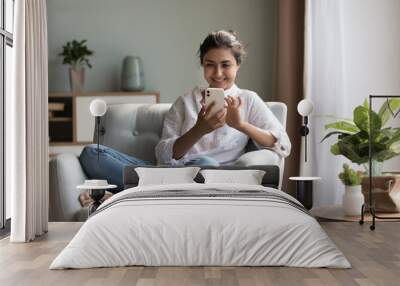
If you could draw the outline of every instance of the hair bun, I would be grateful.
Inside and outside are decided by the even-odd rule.
[[[232,30],[228,30],[229,33],[235,37],[236,40],[238,37],[238,35],[236,31]]]
[[[215,48],[227,48],[231,50],[236,60],[237,64],[241,65],[243,57],[245,57],[246,53],[241,42],[239,40],[236,32],[232,30],[220,30],[209,33],[200,46],[199,52],[200,59],[200,63],[203,64],[203,59],[205,55],[210,49]]]

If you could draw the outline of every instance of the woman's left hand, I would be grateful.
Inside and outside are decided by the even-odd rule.
[[[226,96],[225,100],[227,104],[227,114],[225,120],[226,123],[231,127],[239,130],[243,123],[240,113],[240,109],[243,103],[242,99],[240,97],[236,96]]]

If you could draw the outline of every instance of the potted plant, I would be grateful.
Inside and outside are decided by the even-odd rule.
[[[84,80],[84,70],[85,66],[92,67],[89,61],[88,56],[93,55],[93,51],[89,50],[86,45],[87,40],[78,41],[74,40],[66,43],[63,47],[63,51],[59,55],[63,57],[63,64],[67,64],[70,65],[69,71],[70,85],[73,93],[78,93],[83,90]]]
[[[352,162],[364,166],[367,173],[369,172],[369,143],[370,133],[372,140],[371,144],[372,150],[372,168],[371,170],[372,176],[380,176],[382,170],[383,162],[392,158],[400,154],[400,128],[384,127],[394,112],[400,108],[400,99],[391,99],[382,104],[378,112],[372,110],[370,112],[367,100],[361,105],[356,107],[353,112],[353,120],[344,119],[331,123],[325,125],[325,129],[335,129],[328,133],[321,141],[321,142],[333,135],[337,135],[337,142],[331,146],[331,153],[335,155],[343,155]]]
[[[362,105],[356,107],[353,112],[353,119],[342,119],[336,122],[330,123],[325,125],[325,129],[334,129],[330,132],[321,140],[321,142],[333,135],[337,135],[337,141],[331,147],[331,153],[335,155],[343,155],[352,162],[364,166],[367,175],[369,175],[369,156],[370,134],[372,139],[371,145],[372,149],[371,164],[371,169],[372,183],[373,187],[372,191],[382,197],[379,201],[375,200],[375,206],[377,211],[387,210],[386,205],[394,205],[400,202],[393,202],[393,198],[389,194],[389,192],[382,192],[375,187],[390,179],[390,177],[382,176],[383,162],[392,158],[400,154],[400,128],[385,127],[387,123],[400,107],[400,99],[391,99],[383,103],[377,112],[370,110],[366,99]],[[369,189],[368,177],[365,177],[362,183],[362,191],[368,200]]]
[[[356,171],[350,168],[348,164],[344,163],[343,166],[343,172],[339,173],[339,177],[342,182],[345,186],[345,191],[342,200],[344,211],[347,216],[355,216],[359,215],[362,206],[364,202],[364,197],[361,190],[361,184],[364,173],[360,171]]]

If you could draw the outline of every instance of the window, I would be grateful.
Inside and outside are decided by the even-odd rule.
[[[14,29],[13,25],[14,19],[14,0],[0,0],[0,61],[1,65],[0,70],[0,228],[4,229],[7,220],[10,216],[9,203],[8,205],[10,195],[5,191],[5,162],[4,158],[5,152],[5,109],[5,100],[7,96],[11,91],[11,75],[13,64],[12,60],[13,36]]]

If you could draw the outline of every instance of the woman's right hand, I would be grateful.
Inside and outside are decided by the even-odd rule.
[[[225,120],[227,113],[227,112],[226,108],[224,108],[215,114],[213,115],[210,113],[215,103],[213,101],[207,108],[203,104],[198,116],[196,123],[194,127],[200,134],[204,135],[209,133],[225,125]]]

